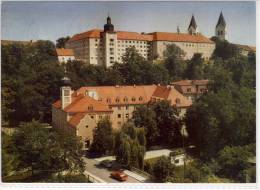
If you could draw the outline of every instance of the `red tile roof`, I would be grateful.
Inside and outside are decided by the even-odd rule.
[[[191,106],[192,102],[191,100],[190,100],[184,96],[174,88],[169,86],[158,86],[152,96],[152,98],[157,98],[164,99],[170,101],[172,106],[181,107],[187,107]]]
[[[184,42],[188,42],[207,43],[215,43],[209,39],[201,34],[197,35],[193,35],[181,33],[180,34],[176,33],[158,32],[151,33],[147,34],[141,34],[136,32],[120,31],[116,31],[118,40],[131,40],[150,41],[165,41]],[[103,30],[98,29],[94,29],[89,31],[74,35],[69,41],[70,42],[84,39],[89,38],[101,38],[101,34]]]
[[[87,113],[75,113],[77,114],[73,115],[69,121],[70,126],[75,127],[80,123],[81,119],[83,119],[86,114]]]
[[[177,33],[159,32],[155,32],[150,34],[154,35],[153,36],[153,40],[156,41],[166,41],[183,42],[188,42],[205,43],[215,43],[206,37],[200,34],[196,35],[192,35],[183,33]]]
[[[74,53],[72,49],[66,49],[62,48],[60,49],[56,49],[57,55],[60,56],[74,56]]]

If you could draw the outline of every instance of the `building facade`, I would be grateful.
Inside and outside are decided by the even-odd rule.
[[[143,33],[120,31],[115,31],[110,17],[107,18],[107,22],[104,26],[104,30],[96,29],[74,35],[66,44],[66,48],[74,49],[74,54],[76,59],[86,62],[87,64],[111,66],[115,62],[122,62],[122,57],[125,53],[127,48],[131,47],[135,47],[138,52],[146,59],[154,60],[155,59],[162,59],[164,51],[169,44],[174,44],[181,48],[186,54],[184,58],[190,60],[195,53],[201,53],[203,58],[207,60],[210,58],[215,48],[215,43],[198,32],[198,27],[193,15],[188,29],[188,33],[180,33],[179,28],[176,33],[163,32]]]
[[[93,139],[93,133],[97,126],[98,121],[102,119],[107,118],[111,121],[113,129],[120,129],[123,124],[132,118],[133,111],[140,105],[145,105],[155,101],[168,100],[170,104],[178,109],[180,118],[185,114],[186,110],[193,102],[184,96],[174,88],[170,86],[150,85],[115,86],[90,86],[82,87],[76,91],[72,91],[70,85],[64,85],[61,89],[61,95],[60,100],[56,101],[52,106],[52,125],[56,128],[68,131],[73,134],[81,137],[85,149],[88,149]]]
[[[180,81],[179,81],[171,83],[172,86],[182,94],[187,97],[187,98],[193,102],[199,97],[203,94],[207,92],[208,90],[209,80],[182,80]]]
[[[68,49],[60,48],[61,49],[56,49],[56,51],[59,63],[68,63],[66,62],[71,61],[75,60],[75,57],[72,49]]]

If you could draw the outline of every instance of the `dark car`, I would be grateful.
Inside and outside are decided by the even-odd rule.
[[[106,168],[111,168],[112,166],[112,161],[108,160],[104,160],[100,162],[99,165]]]
[[[123,170],[116,170],[118,171],[114,171],[111,173],[111,177],[119,181],[126,181],[128,179],[128,175],[123,172]]]

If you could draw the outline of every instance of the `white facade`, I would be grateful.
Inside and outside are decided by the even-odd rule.
[[[75,60],[75,57],[74,56],[58,56],[58,59],[59,63],[68,63],[66,62],[71,61]]]

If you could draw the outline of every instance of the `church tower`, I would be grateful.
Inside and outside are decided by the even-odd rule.
[[[107,23],[104,25],[104,32],[114,32],[114,26],[111,21],[111,19],[108,15],[107,19]]]
[[[60,92],[61,100],[61,108],[63,109],[69,105],[70,105],[72,101],[71,98],[72,91],[71,88],[71,82],[69,78],[67,76],[66,65],[65,67],[65,75],[62,79],[62,86],[60,90],[61,94]]]
[[[192,15],[192,16],[189,27],[188,28],[188,33],[192,35],[194,35],[198,34],[198,27],[195,20],[194,15]]]
[[[222,13],[222,11],[221,11],[217,24],[215,30],[215,36],[222,40],[225,40],[226,38],[227,31],[226,30],[226,23]]]

